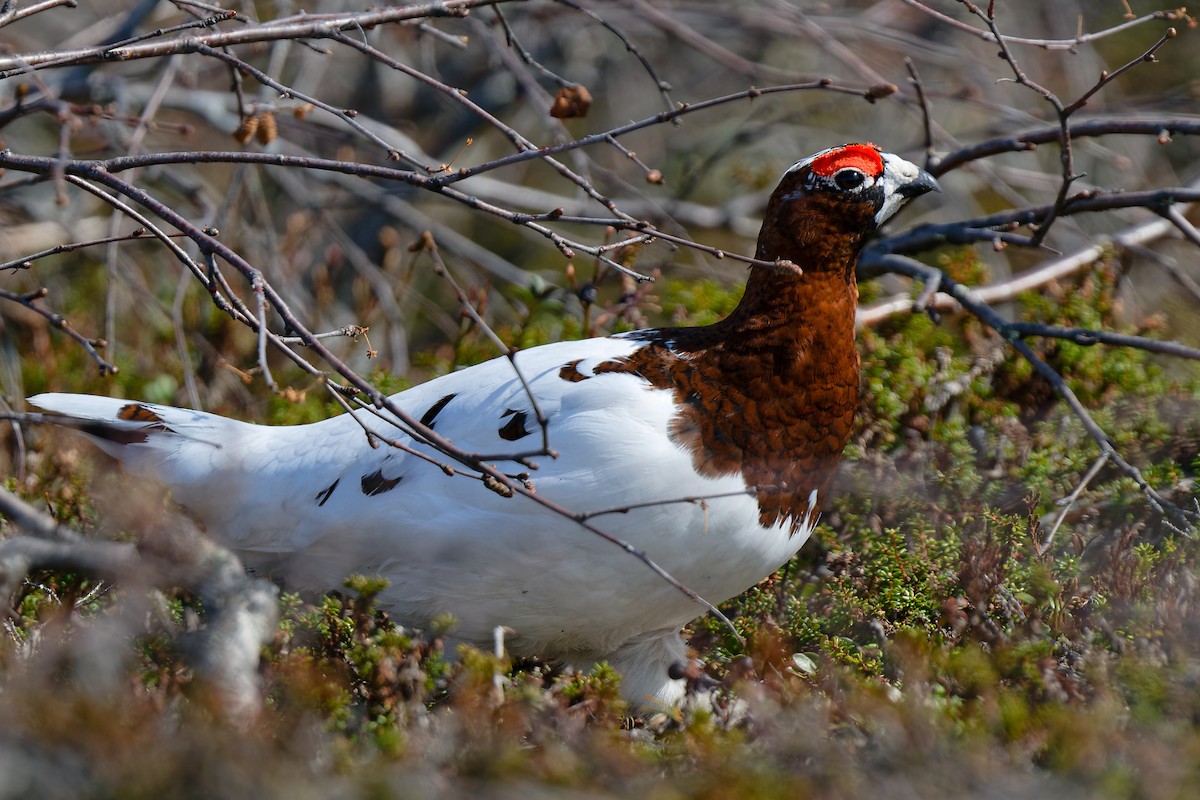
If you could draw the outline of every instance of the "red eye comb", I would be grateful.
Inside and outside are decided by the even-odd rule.
[[[855,168],[870,176],[877,176],[883,172],[883,163],[878,146],[869,143],[847,145],[830,151],[813,160],[809,166],[810,171],[814,174],[827,177],[846,167]]]

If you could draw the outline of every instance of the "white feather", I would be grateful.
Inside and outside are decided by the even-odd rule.
[[[283,427],[254,426],[209,414],[138,403],[158,416],[170,432],[142,425],[147,441],[123,445],[100,439],[97,444],[124,461],[130,472],[168,484],[177,500],[240,553],[248,564],[281,576],[291,587],[320,591],[338,588],[349,573],[379,574],[391,582],[380,598],[401,623],[420,626],[447,612],[457,618],[456,636],[485,646],[497,624],[513,629],[506,643],[516,654],[547,656],[578,664],[609,658],[626,673],[626,693],[637,702],[674,702],[682,689],[665,671],[683,652],[677,629],[704,610],[625,551],[524,497],[501,497],[470,477],[446,475],[440,468],[392,447],[371,448],[359,422],[443,461],[447,458],[363,410],[310,425]],[[815,521],[815,511],[795,535],[786,526],[760,527],[756,499],[745,494],[711,499],[705,505],[664,501],[741,492],[746,488],[740,474],[711,480],[694,472],[690,455],[671,442],[667,430],[676,409],[672,395],[631,374],[605,374],[573,382],[558,374],[571,361],[584,377],[602,362],[628,355],[643,345],[633,338],[612,337],[547,345],[518,353],[517,361],[549,422],[550,443],[560,457],[539,459],[531,478],[537,494],[577,513],[664,502],[592,519],[593,523],[644,551],[682,583],[714,603],[730,598],[775,570],[805,542]],[[434,430],[468,452],[513,453],[541,440],[528,397],[506,359],[496,359],[401,392],[392,399],[417,419],[450,394],[454,395],[433,419]],[[140,424],[115,421],[126,400],[47,393],[29,402],[78,419],[99,420],[133,429]],[[499,437],[512,411],[525,412],[529,436],[514,442]],[[368,495],[362,481],[377,472],[394,486]],[[506,472],[524,470],[513,462],[499,463]]]

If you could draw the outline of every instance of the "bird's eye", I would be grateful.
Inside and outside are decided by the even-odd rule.
[[[844,168],[833,175],[833,181],[841,190],[852,190],[862,185],[866,179],[866,175],[857,169],[851,168]]]

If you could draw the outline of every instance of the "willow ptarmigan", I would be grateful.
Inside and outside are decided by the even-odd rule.
[[[788,168],[769,200],[755,255],[762,261],[790,260],[803,271],[753,265],[741,304],[725,319],[710,326],[656,329],[534,347],[515,357],[545,417],[556,459],[543,458],[531,481],[537,493],[576,513],[630,507],[592,521],[646,553],[681,583],[713,603],[734,596],[775,571],[806,542],[850,431],[859,393],[859,357],[855,346],[856,262],[866,238],[909,199],[939,187],[929,173],[871,144],[851,144],[822,151]],[[42,394],[29,402],[64,415],[133,474],[160,481],[207,529],[233,546],[250,566],[266,569],[298,590],[336,590],[350,573],[385,576],[390,582],[380,601],[402,623],[419,627],[446,613],[456,618],[455,637],[488,644],[498,624],[512,629],[506,640],[511,652],[582,665],[605,659],[622,674],[623,694],[641,708],[668,705],[681,699],[684,684],[667,673],[687,656],[679,628],[704,610],[622,549],[520,495],[507,498],[397,448],[370,446],[363,425],[437,456],[430,448],[365,411],[295,427],[263,427],[194,411],[85,395]],[[527,394],[507,360],[500,358],[429,381],[391,399],[467,452],[499,453],[541,433]],[[705,504],[665,501],[708,496]]]

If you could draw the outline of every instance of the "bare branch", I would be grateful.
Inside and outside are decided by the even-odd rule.
[[[1083,107],[1090,98],[1111,82],[1141,63],[1155,62],[1155,53],[1170,40],[1176,37],[1177,33],[1175,27],[1169,27],[1160,39],[1141,55],[1113,71],[1105,71],[1097,82],[1087,90],[1077,99],[1063,109],[1062,113],[1069,116]]]
[[[1072,507],[1091,481],[1109,461],[1109,453],[1103,453],[1096,460],[1069,495],[1060,501],[1061,510],[1040,545],[1040,553],[1047,553],[1052,547],[1055,535]]]
[[[1066,39],[1042,39],[1004,35],[998,39],[995,31],[984,31],[940,12],[917,0],[901,0],[905,4],[918,10],[941,22],[990,42],[1002,41],[1006,44],[1026,45],[1047,50],[1073,50],[1082,45],[1123,32],[1151,21],[1158,20],[1176,21],[1182,19],[1186,19],[1186,15],[1178,11],[1155,11],[1098,32],[1081,34],[1075,37]]]
[[[33,266],[32,262],[50,256],[73,252],[95,246],[119,242],[126,242],[144,239],[148,232],[146,228],[139,228],[127,234],[117,235],[102,238],[56,245],[25,256],[10,260],[0,264],[0,270],[11,270],[28,269]],[[175,233],[168,236],[179,238],[184,235],[179,233]]]
[[[915,64],[912,59],[905,57],[905,65],[910,76],[910,80],[916,92],[921,111],[924,135],[925,161],[926,168],[930,167],[934,162],[933,147],[932,116],[929,102]]]
[[[0,514],[31,536],[45,540],[72,544],[83,539],[76,532],[65,526],[60,525],[48,515],[34,508],[6,489],[0,487]],[[0,417],[14,422],[37,421],[40,415],[5,412]]]
[[[1200,135],[1200,119],[1178,118],[1139,119],[1122,117],[1094,119],[1075,123],[1071,126],[1072,139],[1110,135],[1126,135],[1157,136],[1163,145],[1175,134]],[[937,159],[930,170],[939,177],[969,162],[1008,152],[1026,152],[1035,150],[1038,145],[1057,141],[1062,130],[1056,126],[992,139],[959,149]]]
[[[332,105],[277,81],[248,63],[222,50],[199,43],[194,43],[195,52],[220,60],[230,65],[236,74],[247,74],[252,76],[263,85],[279,91],[281,99],[295,98],[322,110],[332,115],[386,151],[390,161],[403,161],[413,168],[429,174],[434,171],[434,167],[422,163],[399,147],[383,139],[356,119],[357,113],[350,109],[337,108]]]
[[[5,13],[0,16],[0,28],[12,23],[57,7],[67,7],[72,8],[77,5],[78,0],[43,0],[21,9],[16,3],[11,3]]]
[[[123,46],[108,45],[70,50],[55,50],[0,57],[0,80],[34,70],[57,66],[95,63],[105,61],[126,61],[167,56],[191,51],[196,43],[215,48],[270,41],[329,38],[342,31],[360,30],[391,23],[415,23],[430,17],[463,15],[472,8],[494,4],[498,0],[441,0],[437,2],[348,14],[304,14],[297,17],[247,26],[234,31]]]
[[[1075,252],[1046,262],[1036,268],[1020,274],[1004,282],[973,288],[974,296],[981,302],[991,305],[1011,301],[1023,292],[1035,290],[1052,282],[1076,273],[1103,257],[1111,248],[1135,247],[1160,239],[1170,233],[1172,227],[1165,220],[1153,219],[1118,232],[1111,237],[1105,236],[1097,237],[1093,243]],[[939,311],[954,312],[961,310],[959,303],[950,294],[940,293],[942,272],[938,270],[930,273],[931,280],[925,283],[917,308],[908,295],[887,300],[860,309],[857,320],[859,327],[870,327],[892,316],[930,309]],[[869,268],[876,269],[880,250],[871,250],[869,257],[863,257]],[[887,247],[893,253],[907,252],[903,246]],[[926,296],[930,286],[934,287],[932,296]]]
[[[67,319],[58,313],[44,307],[39,301],[44,299],[49,293],[47,289],[42,288],[31,293],[19,294],[0,289],[0,298],[14,302],[32,311],[45,319],[53,326],[81,345],[96,363],[100,370],[101,375],[118,373],[118,367],[101,356],[97,349],[105,346],[104,340],[85,337],[73,328]]]
[[[277,591],[269,582],[249,576],[234,555],[200,534],[190,523],[162,530],[139,546],[126,543],[86,540],[75,532],[60,526],[7,490],[0,487],[0,513],[31,535],[0,539],[0,592],[8,597],[28,574],[41,570],[76,572],[136,586],[177,587],[198,595],[206,610],[206,624],[191,636],[190,659],[199,679],[217,691],[220,701],[214,710],[238,723],[250,723],[261,707],[258,673],[259,654],[263,645],[273,636],[278,618]],[[31,422],[46,415],[5,415]]]

